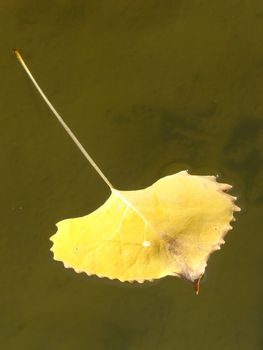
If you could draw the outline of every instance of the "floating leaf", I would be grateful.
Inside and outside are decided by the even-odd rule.
[[[188,280],[196,284],[204,273],[209,255],[214,251],[219,249],[225,235],[231,228],[230,223],[233,218],[233,211],[240,210],[234,203],[235,198],[224,192],[232,186],[218,183],[214,176],[199,176],[189,175],[185,170],[176,174],[162,178],[151,186],[141,190],[133,191],[118,191],[112,188],[112,193],[108,200],[100,207],[89,215],[78,218],[63,220],[57,224],[58,232],[50,238],[54,244],[52,248],[55,260],[63,261],[65,267],[71,267],[77,272],[85,272],[89,275],[94,274],[100,277],[106,277],[122,281],[139,282],[161,278],[168,275],[177,276]]]
[[[185,171],[161,179],[146,189],[135,191],[120,191],[116,190],[50,102],[36,81],[17,49],[13,52],[36,88],[59,122],[88,161],[111,190],[111,196],[102,206],[89,215],[79,218],[63,220],[57,224],[58,232],[50,238],[54,243],[51,249],[54,253],[54,259],[64,262],[65,267],[72,267],[76,271],[122,281],[139,282],[161,278],[168,275],[177,276],[193,282],[197,293],[199,289],[199,281],[204,273],[208,258],[213,251],[219,249],[225,235],[231,228],[230,223],[233,219],[233,212],[241,209],[233,204],[236,198],[224,193],[232,186],[218,183],[214,176],[198,176],[190,175]]]

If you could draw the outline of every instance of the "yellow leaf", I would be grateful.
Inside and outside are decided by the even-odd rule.
[[[78,218],[63,220],[57,224],[58,229],[56,234],[52,236],[54,259],[64,262],[65,267],[71,267],[76,271],[122,281],[139,282],[161,278],[168,275],[177,276],[195,283],[197,289],[199,280],[204,273],[209,255],[214,251],[219,249],[225,235],[231,228],[230,223],[233,218],[233,211],[241,210],[233,204],[235,198],[224,192],[232,186],[218,183],[214,176],[199,176],[189,175],[185,170],[176,174],[162,178],[151,186],[141,190],[133,191],[118,191],[113,189],[110,197],[103,205],[89,215]]]
[[[185,171],[161,179],[146,189],[135,191],[117,191],[86,150],[45,95],[27,66],[18,50],[14,48],[13,52],[36,88],[59,122],[87,160],[112,191],[110,198],[99,208],[89,215],[79,218],[63,220],[57,224],[58,232],[50,238],[54,243],[51,249],[54,253],[54,259],[64,262],[65,267],[72,267],[76,271],[122,281],[139,282],[160,278],[168,275],[177,276],[193,282],[197,294],[199,289],[199,281],[205,270],[209,255],[224,243],[223,237],[231,228],[230,223],[233,218],[233,212],[241,210],[233,203],[236,198],[224,193],[232,186],[225,184],[217,183],[215,177],[190,175]]]

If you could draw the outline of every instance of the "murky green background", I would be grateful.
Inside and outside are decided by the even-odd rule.
[[[136,1],[60,0],[11,0],[0,2],[0,143],[1,205],[0,264],[0,349],[36,349],[153,350],[194,349],[233,350],[263,350],[263,283],[262,279],[263,247],[261,222],[263,198],[263,136],[263,1],[153,0]],[[233,193],[239,196],[239,204],[243,209],[222,250],[211,257],[199,296],[195,296],[190,284],[175,278],[166,278],[155,283],[136,286],[76,274],[51,259],[49,236],[56,231],[55,223],[64,218],[84,215],[102,204],[109,194],[108,189],[85,160],[54,118],[11,53],[12,47],[19,47],[31,69],[54,104],[115,185],[121,189],[138,189],[150,184],[160,177],[186,168],[195,174],[219,174],[221,181],[234,184]]]

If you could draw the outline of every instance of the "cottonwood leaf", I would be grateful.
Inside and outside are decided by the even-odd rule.
[[[84,272],[90,275],[95,274],[100,277],[106,277],[122,281],[139,282],[161,278],[168,275],[177,276],[195,283],[197,292],[200,278],[204,273],[208,258],[213,251],[220,249],[220,245],[224,243],[224,237],[231,228],[230,223],[233,219],[233,212],[241,210],[234,203],[235,198],[224,192],[230,189],[230,185],[218,183],[214,176],[195,176],[183,171],[173,175],[164,177],[151,186],[141,190],[131,191],[118,191],[113,188],[109,199],[100,207],[89,215],[77,218],[63,220],[57,224],[58,230],[51,238],[53,246],[54,259],[64,262],[65,267],[71,267],[77,272]]]
[[[52,236],[54,259],[64,262],[65,267],[72,267],[76,271],[122,281],[139,282],[161,278],[168,275],[177,276],[193,282],[197,293],[199,288],[199,281],[205,270],[208,258],[213,251],[219,249],[225,235],[231,228],[230,223],[233,218],[233,212],[241,209],[234,205],[235,198],[225,193],[232,186],[218,183],[214,177],[189,175],[186,171],[162,178],[148,188],[135,191],[119,191],[113,188],[112,184],[92,158],[60,115],[53,106],[40,87],[24,61],[18,50],[14,48],[13,52],[39,93],[63,128],[90,164],[111,190],[111,196],[102,206],[92,213],[84,217],[64,220],[57,224],[58,229],[56,234]]]

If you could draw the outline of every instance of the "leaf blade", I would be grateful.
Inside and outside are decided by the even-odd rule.
[[[58,232],[50,238],[54,244],[52,248],[54,259],[62,261],[68,266],[80,271],[122,281],[139,281],[150,280],[163,277],[167,275],[175,275],[196,282],[203,274],[209,257],[212,252],[220,248],[224,236],[230,228],[229,224],[233,217],[233,211],[237,208],[234,204],[235,198],[223,192],[230,187],[224,184],[219,184],[214,177],[210,177],[190,175],[186,172],[182,172],[162,178],[152,185],[144,189],[135,191],[119,191],[113,190],[108,200],[99,208],[92,213],[81,218],[64,220],[58,224]]]

